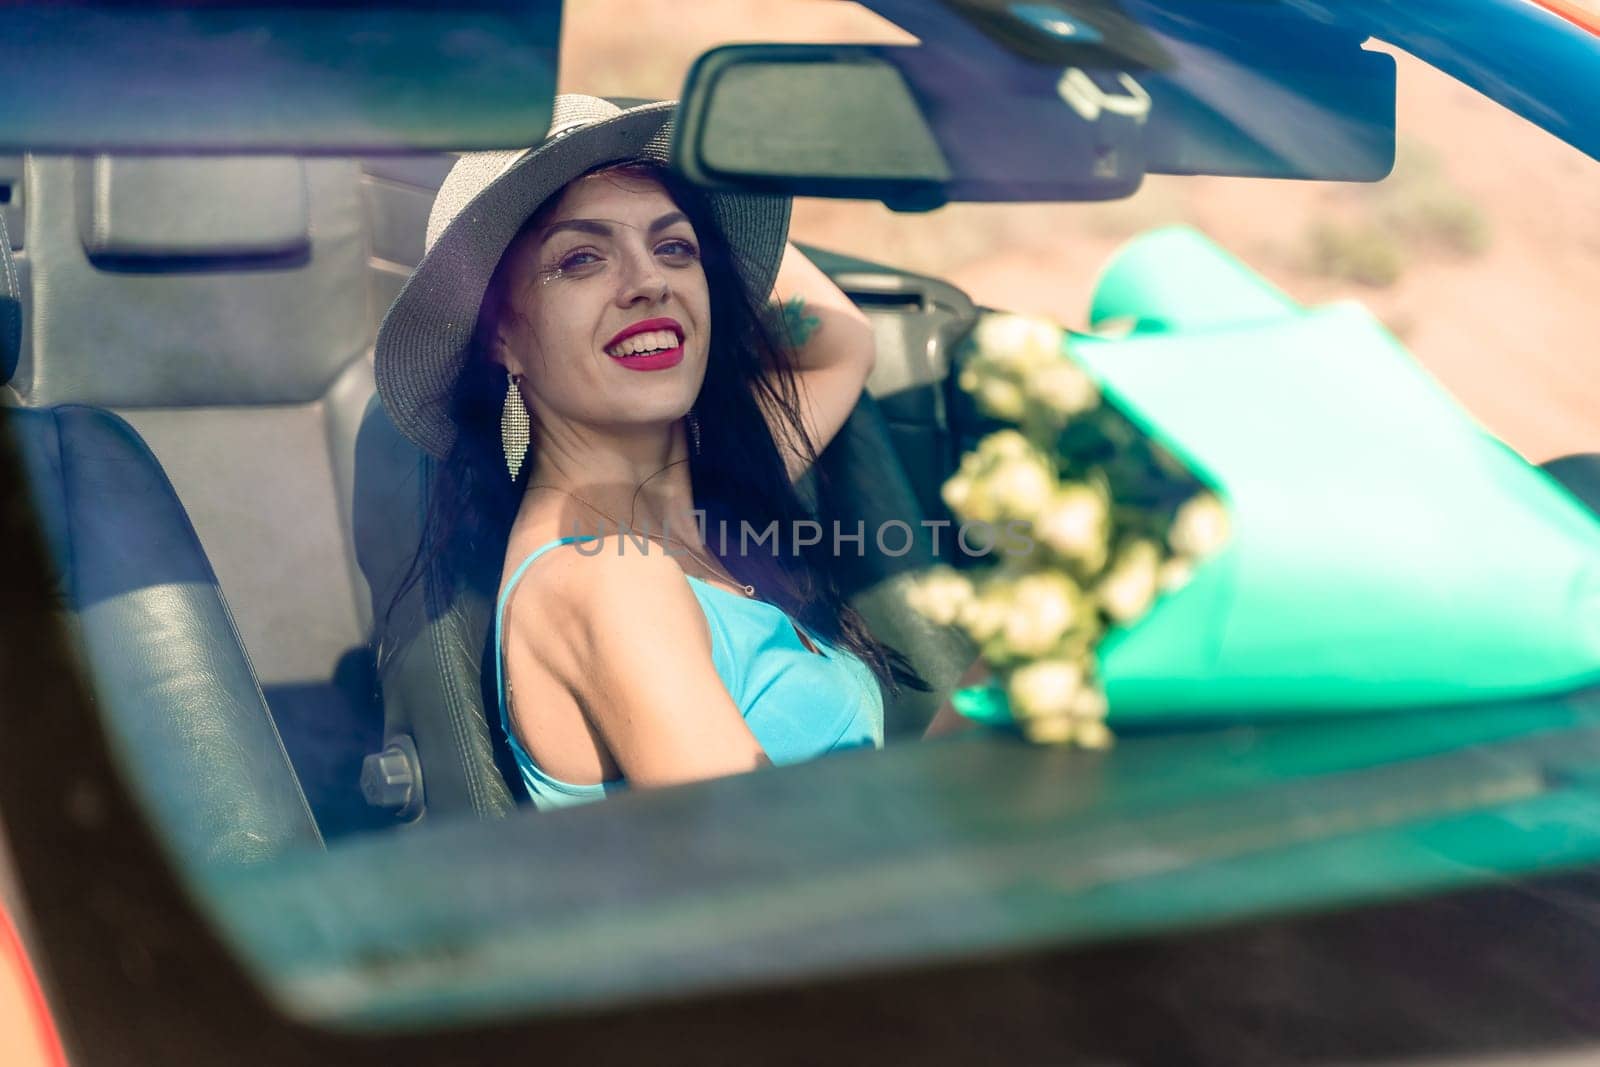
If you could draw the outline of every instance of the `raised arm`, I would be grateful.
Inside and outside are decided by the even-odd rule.
[[[790,244],[782,261],[773,294],[774,302],[781,304],[794,343],[801,416],[816,452],[820,453],[838,432],[858,401],[875,361],[875,346],[870,322],[823,271]],[[786,440],[780,423],[772,424],[791,479],[799,478],[808,464],[801,450]]]
[[[563,553],[540,578],[541,600],[539,612],[512,613],[511,639],[522,641],[558,682],[568,689],[629,783],[639,787],[667,785],[745,772],[770,763],[715,670],[707,621],[678,564],[658,549],[645,554],[630,542],[619,556],[613,537],[592,557]],[[566,620],[563,626],[549,627],[551,617]]]

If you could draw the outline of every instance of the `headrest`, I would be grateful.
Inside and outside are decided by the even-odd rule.
[[[301,160],[288,157],[227,157],[205,158],[113,157],[96,156],[90,166],[78,168],[78,228],[85,251],[96,264],[152,265],[149,260],[232,260],[264,258],[275,262],[310,254],[309,213],[306,177]]]
[[[288,164],[279,157],[242,161],[213,157],[147,158],[125,172],[116,157],[101,171],[92,157],[35,156],[29,158],[27,255],[33,286],[17,393],[26,406],[75,403],[118,409],[309,403],[322,397],[343,370],[369,350],[375,326],[359,167],[350,160],[310,158]],[[94,206],[77,198],[100,183],[118,241],[101,246],[149,250],[146,255],[90,256],[83,235],[93,230]],[[284,240],[241,239],[241,218],[259,218],[269,204],[274,218],[293,218],[301,251],[291,254],[265,252],[289,246]],[[114,227],[119,217],[142,223],[119,190],[146,188],[142,213],[153,217],[140,242]],[[200,215],[211,220],[209,230],[195,224]]]

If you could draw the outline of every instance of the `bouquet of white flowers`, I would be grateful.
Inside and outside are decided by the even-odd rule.
[[[1150,610],[1159,594],[1182,587],[1197,562],[1215,552],[1228,537],[1228,516],[1220,500],[1178,459],[1103,400],[1092,378],[1068,355],[1066,331],[1046,321],[1010,314],[987,314],[975,329],[958,380],[984,414],[1015,425],[984,437],[943,487],[943,499],[960,521],[1028,529],[1027,553],[1008,553],[999,562],[969,573],[942,566],[923,576],[912,590],[913,607],[936,624],[959,626],[976,642],[994,677],[987,695],[1000,701],[1030,740],[1104,748],[1112,739],[1104,720],[1108,704],[1096,670],[1096,650],[1111,627],[1131,625]]]

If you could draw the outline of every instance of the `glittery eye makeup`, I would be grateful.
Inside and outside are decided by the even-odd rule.
[[[559,255],[542,273],[560,275],[579,273],[600,263],[602,258],[598,253],[592,250],[579,248]]]
[[[538,271],[539,277],[543,280],[572,276],[586,276],[603,267],[606,260],[603,250],[585,246],[560,250],[548,258]],[[660,241],[653,247],[653,253],[670,267],[685,267],[699,260],[699,250],[694,241],[685,237],[672,237]]]

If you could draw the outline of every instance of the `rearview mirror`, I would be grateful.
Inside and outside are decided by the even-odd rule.
[[[743,45],[714,49],[697,60],[686,81],[674,143],[674,165],[700,184],[825,197],[879,199],[898,210],[929,210],[950,201],[1102,200],[1132,195],[1143,176],[1139,108],[1126,106],[1125,89],[1085,75],[1092,113],[1084,117],[1057,98],[1037,100],[1011,95],[996,101],[961,77],[934,69],[943,59],[921,46]]]
[[[1175,57],[1167,69],[1053,65],[1005,52],[986,41],[970,50],[960,41],[907,46],[743,45],[715,49],[702,56],[687,76],[674,150],[675,165],[700,184],[811,196],[879,199],[898,209],[929,209],[950,201],[1087,201],[1129,196],[1147,172],[1349,181],[1379,181],[1394,165],[1395,66],[1389,55],[1365,51],[1347,31],[1332,40],[1272,26],[1194,26],[1176,21],[1154,35]]]

